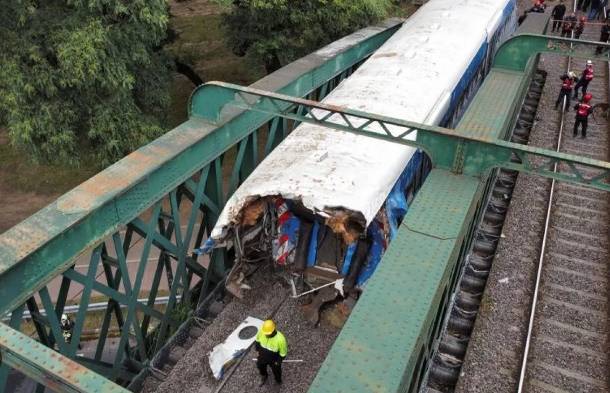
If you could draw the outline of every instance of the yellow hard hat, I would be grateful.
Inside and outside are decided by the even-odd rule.
[[[275,322],[274,324],[273,320],[265,320],[262,326],[261,331],[262,329],[263,334],[268,335],[272,334],[275,331],[276,327]]]

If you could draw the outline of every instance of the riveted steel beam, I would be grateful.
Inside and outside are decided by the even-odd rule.
[[[2,362],[54,391],[74,393],[79,392],[92,392],[125,393],[129,391],[74,361],[64,357],[60,354],[0,322],[0,353]]]
[[[19,224],[0,235],[0,315],[4,315],[23,303],[52,279],[68,269],[79,254],[99,244],[104,239],[116,232],[207,165],[213,164],[218,157],[272,119],[259,113],[233,111],[225,124],[214,127],[193,118],[106,169]],[[401,26],[402,20],[393,19],[376,26],[369,27],[296,61],[259,81],[255,85],[299,96],[305,96],[315,91],[347,70],[351,70],[383,44]],[[200,111],[206,105],[195,90],[190,103],[190,113]],[[256,158],[249,151],[254,146],[251,142],[243,160],[251,162]],[[218,207],[222,207],[223,196],[214,201]],[[252,168],[244,168],[243,175]],[[164,240],[156,237],[155,242]]]
[[[565,56],[592,59],[598,59],[606,61],[610,60],[610,44],[606,43],[535,34],[519,34],[504,42],[500,47],[494,59],[493,67],[517,71],[524,71],[529,60],[534,56],[541,53],[550,53]],[[605,48],[601,54],[596,54],[595,48],[599,47]]]
[[[0,235],[0,316],[12,311],[12,321],[18,321],[25,302],[35,312],[39,306],[33,296],[39,292],[47,316],[36,321],[40,343],[30,340],[23,346],[13,346],[9,355],[13,360],[0,365],[0,393],[4,390],[10,365],[45,385],[59,391],[112,391],[99,384],[81,390],[78,381],[55,380],[67,359],[52,351],[55,363],[37,363],[30,350],[43,344],[53,348],[56,344],[60,352],[107,376],[129,381],[123,366],[137,355],[140,363],[146,363],[164,343],[165,336],[179,326],[172,313],[176,302],[195,299],[191,292],[192,266],[198,263],[190,248],[192,237],[198,245],[215,222],[230,194],[223,185],[224,168],[233,165],[231,189],[236,189],[258,163],[261,155],[267,155],[292,129],[293,123],[260,113],[236,110],[225,118],[227,122],[213,126],[195,116],[150,144],[141,148],[74,189],[20,224]],[[288,65],[257,82],[255,86],[288,94],[319,99],[326,95],[340,79],[349,75],[400,27],[402,20],[393,19],[361,30]],[[101,327],[101,334],[93,360],[74,355],[84,324],[84,315],[94,292],[108,297],[107,309]],[[58,319],[63,312],[71,282],[84,287],[72,343],[66,346],[61,336]],[[201,277],[199,299],[203,300],[222,279],[229,263],[222,251],[213,254],[208,268],[196,267]],[[110,363],[100,362],[113,314],[122,333],[118,352]],[[152,248],[159,250],[159,257],[152,267],[155,271],[147,302],[138,301],[143,272],[152,257],[148,254]],[[134,233],[143,237],[145,245],[137,262],[137,278],[131,283],[127,263]],[[163,273],[167,275],[170,299],[164,313],[153,308]],[[86,274],[74,268],[75,258],[90,252],[94,249]],[[0,331],[0,338],[10,346],[23,338],[16,330]],[[195,91],[189,105],[190,113],[196,113],[207,105]],[[57,295],[46,286],[54,277],[63,276],[61,288]],[[170,210],[155,211],[169,195]],[[94,276],[99,263],[103,266],[104,282]],[[239,155],[233,162],[230,150],[239,143]],[[179,205],[185,196],[192,201],[192,209]],[[259,139],[268,136],[264,152],[259,151]],[[130,331],[135,334],[135,348],[131,347]],[[143,219],[151,211],[155,220]],[[19,324],[10,325],[18,330]]]
[[[495,168],[506,168],[583,185],[610,192],[610,163],[602,161],[509,142],[493,138],[470,135],[465,132],[388,117],[318,102],[221,82],[211,82],[201,87],[200,96],[208,98],[206,112],[199,114],[207,120],[214,122],[223,121],[222,117],[231,107],[235,107],[283,117],[301,122],[319,125],[336,130],[345,131],[419,148],[427,152],[436,166],[443,169],[455,170],[455,156],[464,154],[463,163],[459,166],[462,174],[481,177],[486,176],[489,170]],[[560,171],[554,173],[553,168],[555,164],[560,164]],[[297,108],[303,109],[301,115]]]

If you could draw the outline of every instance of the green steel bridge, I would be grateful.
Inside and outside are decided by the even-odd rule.
[[[0,331],[0,393],[6,390],[10,368],[38,382],[38,392],[46,388],[61,392],[121,392],[133,389],[156,355],[206,308],[232,265],[221,251],[215,251],[208,260],[194,254],[192,244],[199,244],[215,222],[228,197],[275,146],[300,122],[322,123],[330,132],[341,130],[419,147],[429,155],[434,166],[374,275],[310,387],[310,392],[417,392],[432,353],[460,266],[459,262],[470,248],[473,231],[486,193],[498,168],[506,168],[609,191],[610,163],[507,142],[537,63],[537,55],[544,52],[568,56],[594,58],[591,47],[600,43],[578,41],[527,33],[519,34],[502,45],[485,80],[456,129],[446,129],[318,103],[398,29],[401,21],[391,20],[379,26],[364,29],[323,50],[300,59],[248,87],[213,82],[199,87],[191,97],[188,121],[91,178],[0,236]],[[89,356],[76,356],[88,307],[100,295],[105,297],[96,350]],[[58,319],[67,307],[69,291],[76,286],[82,290],[71,344],[64,343]],[[117,348],[111,361],[102,357],[113,323],[120,327]],[[148,268],[155,271],[145,298],[141,299],[143,277]],[[34,332],[23,332],[26,309]],[[130,274],[127,255],[136,259],[137,269]],[[137,238],[141,240],[141,251],[134,256],[132,247]],[[159,297],[168,299],[164,308],[154,307]],[[88,261],[84,270],[75,266],[77,258]],[[564,163],[565,172],[552,171],[556,163]],[[371,321],[378,321],[376,334],[370,335]],[[388,132],[382,135],[370,129],[380,127]],[[405,138],[417,130],[417,141]],[[161,282],[167,282],[168,291],[160,291]]]

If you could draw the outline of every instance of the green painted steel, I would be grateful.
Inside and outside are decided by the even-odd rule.
[[[0,348],[1,362],[25,374],[54,391],[63,392],[98,392],[119,393],[128,391],[78,363],[62,356],[53,350],[0,322]],[[39,370],[45,369],[44,373]]]
[[[28,308],[41,344],[52,348],[56,345],[62,354],[110,378],[126,384],[138,370],[144,370],[170,334],[180,326],[173,312],[180,303],[197,306],[223,278],[231,260],[222,252],[214,252],[207,269],[192,251],[192,244],[200,244],[215,222],[226,200],[256,166],[293,128],[293,124],[266,114],[233,110],[222,124],[212,125],[197,118],[196,114],[207,106],[196,90],[190,103],[192,118],[157,140],[133,153],[63,196],[42,210],[0,236],[0,317],[12,311],[11,327],[18,330],[23,309]],[[398,29],[402,20],[389,20],[380,25],[362,30],[287,66],[253,85],[286,94],[322,99]],[[92,359],[74,356],[82,333],[88,305],[94,293],[108,298],[95,355]],[[34,379],[46,383],[53,378],[55,371],[31,359],[33,349],[38,348],[31,340],[15,348],[14,362],[25,364],[18,368]],[[69,345],[64,343],[58,323],[71,289],[76,284],[84,289],[75,316],[74,341]],[[101,362],[104,345],[113,324],[119,327],[119,348],[112,363]],[[155,271],[146,303],[137,301],[147,264]],[[153,307],[162,279],[166,280],[170,299],[163,313]],[[130,278],[127,259],[134,257],[134,245],[140,237],[143,246],[138,255],[134,282]],[[14,344],[13,330],[1,329],[2,349]],[[88,255],[88,263],[84,271],[73,266],[79,254]],[[55,277],[62,277],[59,292],[54,294],[47,285]],[[6,361],[0,368],[0,392],[4,389],[8,365]],[[59,362],[69,362],[67,358],[53,352]],[[70,386],[61,384],[59,391],[72,391]],[[264,142],[264,151],[259,151],[259,139]],[[224,182],[226,172],[230,174],[229,185]],[[38,304],[33,295],[41,298],[42,304]],[[132,347],[131,334],[137,343]],[[98,264],[102,269],[97,275]]]
[[[451,295],[456,284],[461,261],[470,252],[472,235],[483,203],[482,197],[494,178],[488,178],[486,182],[467,176],[456,176],[448,171],[433,170],[417,195],[399,230],[342,331],[309,389],[309,393],[338,392],[419,392],[431,361],[442,321]],[[457,127],[456,132],[492,141],[508,137],[516,118],[516,111],[525,97],[527,86],[536,66],[536,60],[524,62],[521,72],[495,68],[491,72]],[[508,167],[535,173],[541,168],[533,168],[524,149],[515,149],[521,155],[521,163],[503,163]],[[453,160],[452,171],[460,172],[460,160],[472,154],[462,141]],[[511,71],[515,76],[514,80],[519,89],[509,88]],[[603,169],[607,173],[607,163],[599,163]],[[464,219],[459,224],[451,218]],[[506,142],[498,141],[502,147],[507,147]],[[549,155],[549,160],[554,161],[557,156]],[[451,160],[447,159],[445,165],[449,166]],[[439,137],[430,133],[432,139]]]
[[[600,44],[580,41],[573,50],[567,47],[571,40],[532,35],[521,35],[502,45],[493,70],[455,131],[317,103],[330,91],[400,26],[395,20],[377,28],[369,28],[339,42],[334,50],[315,53],[246,88],[219,82],[198,87],[191,98],[188,121],[79,186],[22,223],[0,236],[0,316],[12,311],[10,327],[0,323],[0,351],[5,359],[0,371],[0,390],[4,389],[8,364],[58,391],[96,391],[120,387],[68,359],[122,382],[128,382],[134,373],[123,366],[128,360],[132,368],[143,370],[180,322],[171,315],[180,301],[197,305],[221,279],[230,265],[229,256],[217,250],[206,269],[190,250],[191,242],[200,243],[213,226],[228,197],[271,150],[299,123],[306,122],[419,147],[429,153],[436,166],[421,190],[389,250],[311,387],[311,391],[414,391],[419,387],[459,265],[454,262],[466,251],[474,219],[490,168],[503,167],[609,190],[610,164],[501,141],[510,129],[533,67],[530,58],[541,51],[593,58],[580,49]],[[82,332],[88,302],[95,291],[109,298],[101,328],[102,332],[93,360],[74,356]],[[58,323],[73,282],[84,287],[71,345],[64,343]],[[100,360],[113,318],[120,328],[119,349],[111,365]],[[127,260],[136,235],[144,241],[133,283],[130,278]],[[29,339],[17,332],[25,307],[29,310],[40,342]],[[144,271],[151,262],[156,270],[147,302],[137,302]],[[163,275],[169,287],[169,302],[164,313],[153,308]],[[90,253],[86,272],[78,271],[73,264],[80,253]],[[47,286],[54,277],[63,277],[58,295],[52,294]],[[569,171],[554,174],[551,169],[554,164],[564,162]],[[370,327],[374,322],[384,332],[370,337]],[[68,365],[77,380],[66,378],[63,365]],[[150,262],[153,248],[160,252],[155,261]],[[96,275],[98,264],[104,269],[101,278]],[[264,152],[259,152],[259,140],[263,140]],[[131,348],[130,331],[137,344]],[[65,357],[51,350],[56,345]],[[417,130],[417,140],[407,138]],[[543,157],[543,165],[532,159]],[[191,208],[180,208],[188,200]]]
[[[454,130],[397,119],[260,90],[221,82],[210,82],[199,89],[201,97],[206,97],[211,104],[206,107],[206,111],[193,113],[214,122],[224,122],[222,115],[232,108],[240,108],[322,126],[337,130],[345,131],[420,148],[430,156],[435,167],[450,170],[454,169],[457,154],[462,155],[459,173],[485,178],[492,168],[507,168],[583,185],[610,192],[610,163],[602,161],[505,141],[497,139],[503,129],[511,124],[511,120],[501,113],[511,113],[512,103],[519,92],[519,88],[507,89],[514,78],[507,78],[505,72],[497,72],[489,77],[501,79],[497,82],[491,81],[481,88],[479,105],[473,106],[474,115],[466,114],[463,122]],[[553,172],[555,163],[567,164],[565,172]],[[304,108],[305,114],[295,113],[295,107]],[[535,158],[543,158],[543,163],[534,165]],[[521,162],[512,162],[511,155],[517,156]],[[417,132],[417,139],[413,139],[413,132]],[[480,127],[466,128],[474,124]],[[479,107],[484,108],[483,115]]]
[[[376,392],[380,393],[413,391],[408,371],[415,370],[414,375],[419,376],[425,365],[426,358],[423,353],[430,350],[432,344],[425,334],[432,328],[437,336],[444,310],[437,311],[435,305],[448,299],[451,271],[446,269],[447,261],[457,258],[455,244],[463,241],[467,232],[464,223],[469,221],[474,213],[476,196],[480,191],[481,180],[468,176],[456,175],[446,170],[435,169],[428,176],[377,270],[367,284],[365,292],[361,297],[310,388],[309,392]]]
[[[538,34],[520,34],[511,38],[502,44],[497,53],[494,59],[493,67],[522,72],[526,69],[528,62],[532,59],[534,55],[542,53],[550,53],[562,56],[568,56],[580,58],[595,59],[608,61],[610,58],[610,53],[597,54],[593,48],[600,46],[610,50],[610,44],[606,43],[542,35]]]

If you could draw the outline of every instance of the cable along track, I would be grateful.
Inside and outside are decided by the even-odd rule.
[[[518,392],[606,392],[610,391],[609,330],[609,279],[608,268],[609,256],[610,194],[563,182],[554,182],[549,198],[543,243],[539,261],[540,265],[533,298],[530,322],[519,383]],[[590,116],[586,139],[573,136],[574,112],[568,107],[561,120],[560,135],[557,151],[604,160],[609,160],[608,121],[601,116],[594,117]],[[608,102],[609,74],[608,63],[596,61],[593,66],[597,74],[587,90],[593,95],[594,103]],[[581,59],[574,60],[571,69],[578,72],[585,62]],[[597,30],[586,39],[596,40]],[[559,166],[558,171],[567,170]]]

